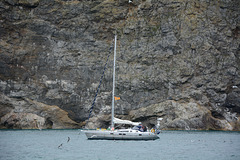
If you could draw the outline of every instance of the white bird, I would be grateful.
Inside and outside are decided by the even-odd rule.
[[[232,88],[237,89],[235,88],[239,88],[236,86],[232,86]]]

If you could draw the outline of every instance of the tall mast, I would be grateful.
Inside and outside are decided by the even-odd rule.
[[[115,35],[115,39],[114,52],[114,57],[113,72],[113,83],[112,98],[112,115],[111,124],[111,128],[115,127],[114,126],[114,120],[113,122],[114,116],[114,98],[115,84],[115,68],[116,54],[116,49],[117,39],[117,35]]]

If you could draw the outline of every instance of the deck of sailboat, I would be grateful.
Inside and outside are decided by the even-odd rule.
[[[155,134],[151,132],[143,132],[130,129],[121,129],[119,130],[113,130],[115,131],[107,130],[90,130],[84,131],[86,135],[89,140],[155,140],[160,138]]]

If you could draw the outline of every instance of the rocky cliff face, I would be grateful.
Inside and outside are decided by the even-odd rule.
[[[76,128],[80,127],[79,124],[73,121],[68,117],[68,113],[65,111],[56,106],[52,106],[41,103],[31,100],[27,98],[9,98],[3,95],[0,95],[0,100],[1,121],[3,128],[24,129],[44,129],[49,128],[53,129],[70,128]]]
[[[116,94],[122,99],[116,102],[116,116],[142,122],[151,127],[155,123],[157,117],[163,117],[162,129],[203,129],[240,130],[240,96],[240,0],[221,0],[217,1],[201,0],[133,0],[133,4],[125,0],[1,0],[0,5],[0,85],[1,99],[0,104],[2,128],[34,128],[34,125],[41,122],[43,128],[74,128],[87,119],[109,51],[115,31],[118,35],[116,89]],[[111,109],[112,63],[112,54],[106,70],[88,127],[108,127]],[[32,118],[24,121],[26,115]]]

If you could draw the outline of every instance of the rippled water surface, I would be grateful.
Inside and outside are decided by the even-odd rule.
[[[192,131],[163,131],[160,135],[160,139],[153,141],[122,141],[100,140],[87,140],[84,133],[79,130],[4,130],[0,130],[0,160],[34,160],[38,159],[49,160],[113,160],[117,159],[122,160],[151,160],[155,159],[160,160],[179,160],[183,159],[200,160],[240,160],[240,132]],[[68,137],[70,138],[68,143]]]

